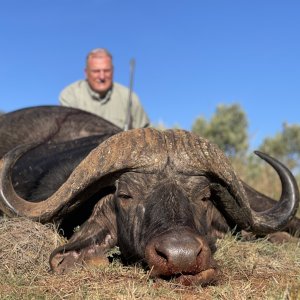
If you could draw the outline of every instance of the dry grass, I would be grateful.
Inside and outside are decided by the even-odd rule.
[[[117,260],[107,267],[92,269],[85,269],[77,270],[67,275],[54,275],[49,273],[48,258],[51,251],[64,241],[52,227],[21,219],[3,219],[0,223],[0,256],[1,260],[0,271],[0,299],[175,299],[296,299],[300,299],[300,243],[290,243],[279,245],[275,245],[263,240],[255,242],[248,242],[238,241],[230,235],[218,241],[218,250],[215,256],[220,266],[220,274],[218,284],[214,286],[203,287],[183,287],[170,282],[160,280],[154,281],[148,278],[148,273],[137,266],[125,267]]]
[[[48,266],[48,261],[49,255],[53,249],[65,241],[57,234],[54,234],[55,230],[52,225],[42,225],[24,218],[17,218],[15,219],[1,219],[0,226],[0,235],[1,239],[0,248],[0,258],[1,262],[0,269],[1,273],[16,274],[20,275],[35,271],[37,267],[42,270],[46,270]]]

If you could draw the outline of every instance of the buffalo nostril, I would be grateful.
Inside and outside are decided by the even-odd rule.
[[[158,256],[163,259],[163,260],[168,261],[168,256],[163,252],[157,249],[155,249],[157,256]]]
[[[197,255],[195,256],[198,257],[200,256],[202,251],[202,247],[200,247],[200,248]]]

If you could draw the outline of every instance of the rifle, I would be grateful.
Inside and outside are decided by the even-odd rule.
[[[126,131],[132,128],[132,117],[131,113],[132,99],[133,85],[135,66],[135,59],[131,59],[130,62],[130,77],[129,90],[129,94],[127,111],[124,128],[124,131]]]

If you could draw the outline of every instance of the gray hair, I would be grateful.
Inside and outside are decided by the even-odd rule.
[[[106,56],[110,57],[111,61],[113,59],[112,54],[105,48],[97,48],[92,50],[87,54],[86,61],[86,65],[87,63],[89,58],[92,57],[101,57]]]

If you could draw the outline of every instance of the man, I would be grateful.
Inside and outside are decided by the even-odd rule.
[[[139,100],[138,96],[133,92],[131,96],[131,104],[129,100],[129,89],[117,83],[113,82],[113,69],[112,56],[107,49],[99,48],[93,50],[87,55],[85,73],[86,79],[77,81],[66,87],[60,94],[60,105],[78,108],[98,115],[108,120],[123,129],[137,128],[141,128],[149,126],[150,122]],[[128,116],[128,108],[130,105],[131,124],[127,124]]]

